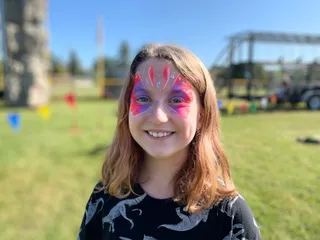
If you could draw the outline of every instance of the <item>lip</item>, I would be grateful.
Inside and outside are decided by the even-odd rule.
[[[159,132],[169,133],[173,133],[176,131],[171,131],[160,129],[149,129],[144,131],[149,132],[154,132],[158,133]]]
[[[171,137],[171,136],[175,134],[175,132],[169,131],[159,130],[161,131],[157,130],[150,130],[146,131],[144,131],[145,133],[150,139],[160,141],[160,140],[164,140]],[[171,133],[171,134],[166,135],[168,136],[158,137],[154,137],[148,133],[149,132],[148,131],[152,132],[162,132]]]

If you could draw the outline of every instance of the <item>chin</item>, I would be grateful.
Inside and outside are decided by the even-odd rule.
[[[178,152],[172,151],[168,151],[168,149],[161,149],[157,150],[153,149],[149,149],[147,150],[147,149],[145,150],[148,155],[153,158],[158,159],[164,159],[169,158],[176,154]]]

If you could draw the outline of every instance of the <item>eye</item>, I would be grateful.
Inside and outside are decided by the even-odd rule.
[[[171,99],[170,98],[170,103],[177,104],[184,102],[184,99],[180,97],[175,97]]]
[[[138,97],[137,100],[138,103],[146,103],[150,101],[150,98],[144,96],[142,97]]]

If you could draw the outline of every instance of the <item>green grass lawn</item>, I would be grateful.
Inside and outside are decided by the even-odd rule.
[[[71,133],[72,121],[75,115],[61,102],[52,105],[52,118],[47,121],[42,120],[36,113],[25,110],[18,110],[22,116],[22,127],[20,133],[15,133],[8,127],[5,117],[9,109],[0,109],[0,230],[1,240],[14,239],[35,240],[33,239],[64,240],[75,239],[80,225],[86,203],[94,185],[99,177],[104,154],[103,149],[111,142],[115,127],[117,102],[93,101],[79,103],[78,115],[80,132],[76,135]],[[316,135],[320,137],[320,112],[295,111],[279,113],[263,113],[222,117],[223,143],[230,159],[232,172],[236,185],[251,207],[261,228],[263,239],[273,240],[308,239],[320,239],[320,147],[296,143],[295,138],[302,136]],[[103,125],[96,124],[102,119]]]

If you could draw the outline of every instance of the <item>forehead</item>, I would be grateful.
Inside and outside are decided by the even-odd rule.
[[[163,72],[164,68],[168,67],[170,70],[170,72],[176,72],[177,75],[179,72],[178,70],[171,61],[164,59],[151,58],[141,63],[137,68],[137,72],[138,72],[141,74],[148,70],[151,65],[155,73],[156,72]]]
[[[149,91],[156,92],[168,92],[172,90],[186,90],[188,85],[188,89],[192,88],[191,84],[183,78],[179,71],[170,61],[166,60],[152,58],[145,61],[140,64],[137,68],[135,75],[135,85],[139,85],[139,89],[143,88]],[[181,87],[177,87],[178,84]]]

